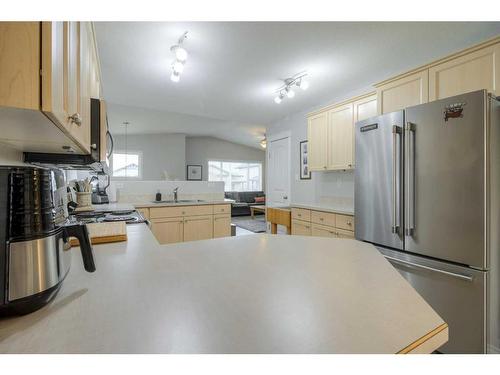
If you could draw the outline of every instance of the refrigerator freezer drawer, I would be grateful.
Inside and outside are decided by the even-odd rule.
[[[444,353],[486,353],[486,302],[485,298],[488,272],[476,270],[430,259],[387,249],[377,248],[413,287],[449,325],[449,341],[438,350]]]

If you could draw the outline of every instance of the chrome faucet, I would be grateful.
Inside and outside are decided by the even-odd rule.
[[[178,191],[179,187],[177,187],[173,190],[174,202],[177,203],[178,201]]]

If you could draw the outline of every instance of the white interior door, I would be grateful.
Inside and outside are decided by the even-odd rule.
[[[275,140],[271,140],[268,144],[268,179],[267,206],[288,206],[290,203],[290,137],[285,137]]]

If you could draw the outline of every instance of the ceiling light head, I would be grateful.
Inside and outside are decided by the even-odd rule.
[[[188,54],[186,50],[180,46],[178,45],[172,47],[172,51],[173,51],[177,60],[181,62],[185,62],[187,60]]]
[[[265,134],[264,136],[264,140],[263,138],[260,142],[261,147],[265,149],[267,146],[267,139]]]
[[[287,97],[291,99],[292,98],[295,96],[295,92],[289,87],[286,88],[286,93]]]
[[[274,99],[274,100],[276,104],[280,104],[281,103],[283,98],[284,98],[284,95],[281,91]]]
[[[178,74],[182,73],[184,69],[184,63],[183,63],[179,61],[175,61],[172,66],[173,71]]]
[[[309,82],[303,79],[302,79],[298,82],[297,86],[298,86],[303,90],[305,91],[306,90],[309,88]]]
[[[175,72],[176,71],[173,71],[170,77],[170,78],[172,82],[176,82],[176,83],[180,81],[180,74]]]

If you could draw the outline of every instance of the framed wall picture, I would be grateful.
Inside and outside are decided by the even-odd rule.
[[[200,181],[202,180],[202,165],[187,165],[187,180],[191,180]]]
[[[300,179],[303,180],[307,180],[311,179],[311,173],[308,166],[308,142],[307,140],[305,141],[301,141],[300,144],[300,150],[299,154],[300,160]]]

